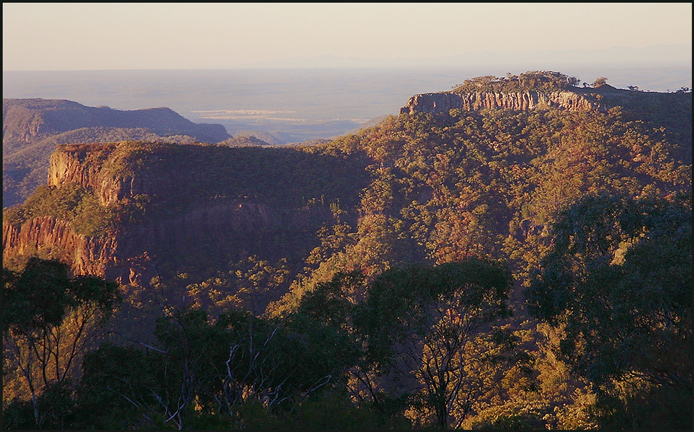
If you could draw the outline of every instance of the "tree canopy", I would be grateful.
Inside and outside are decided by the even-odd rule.
[[[554,228],[554,243],[540,265],[533,283],[526,292],[532,314],[562,329],[563,335],[558,354],[577,374],[589,378],[597,388],[609,394],[616,392],[619,383],[645,386],[653,397],[664,392],[675,394],[688,394],[691,403],[692,380],[691,361],[692,320],[691,313],[692,285],[692,264],[691,195],[678,195],[665,199],[634,199],[611,196],[591,196],[583,199],[560,214]],[[679,415],[666,423],[675,427],[687,426],[684,401],[670,401],[672,410]],[[637,405],[621,408],[645,421]]]

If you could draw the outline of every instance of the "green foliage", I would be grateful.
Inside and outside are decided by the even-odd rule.
[[[411,266],[403,269],[392,269],[379,276],[370,287],[368,295],[355,312],[355,327],[367,342],[366,357],[380,372],[410,375],[420,383],[414,388],[410,388],[415,406],[440,427],[459,426],[472,409],[474,404],[493,388],[496,380],[501,379],[509,350],[513,351],[513,336],[503,331],[480,332],[482,328],[510,314],[505,303],[512,284],[510,272],[500,264],[475,260],[467,261],[443,264],[436,267]],[[476,350],[483,346],[485,353]]]
[[[15,400],[3,407],[3,429],[11,429],[34,430],[38,427],[40,429],[58,430],[72,428],[78,416],[77,405],[72,396],[71,382],[67,381],[50,384],[36,399],[35,404],[30,401]]]
[[[594,81],[593,86],[594,88],[598,88],[607,84],[607,78],[605,77],[599,77]]]
[[[77,397],[84,408],[99,406],[102,414],[84,420],[86,427],[157,427],[156,419],[163,419],[162,425],[174,425],[179,428],[218,426],[245,428],[262,426],[275,428],[282,425],[274,416],[289,415],[308,397],[321,394],[343,380],[346,369],[356,361],[356,347],[344,329],[314,321],[311,317],[300,313],[282,321],[260,318],[242,310],[234,310],[221,315],[214,323],[204,311],[198,309],[174,310],[159,319],[155,333],[157,342],[146,351],[105,344],[87,356]]]
[[[554,244],[543,260],[532,285],[526,292],[531,312],[541,319],[562,327],[564,334],[558,353],[578,374],[591,380],[599,391],[598,395],[623,393],[621,386],[641,385],[648,394],[662,388],[691,401],[692,388],[691,363],[691,310],[692,280],[691,195],[679,195],[666,199],[645,199],[637,200],[608,196],[589,196],[562,212],[554,227]],[[645,403],[648,399],[636,397],[622,411],[638,410],[633,404]],[[603,396],[598,405],[607,399]]]
[[[690,430],[694,424],[691,411],[692,401],[692,391],[673,390],[670,386],[653,386],[636,380],[631,382],[620,383],[617,389],[603,389],[594,405],[590,406],[589,411],[599,424],[605,428],[614,429],[650,429],[657,428],[661,430]]]
[[[69,310],[89,305],[104,311],[107,317],[115,306],[122,300],[116,284],[93,276],[78,276],[70,278],[68,274],[69,267],[64,263],[34,258],[30,258],[21,273],[17,274],[7,269],[3,269],[4,275],[3,304],[3,332],[48,328],[60,325]]]
[[[556,110],[521,112],[487,110],[479,112],[452,111],[449,115],[418,114],[387,119],[378,127],[326,144],[326,151],[353,154],[363,152],[373,161],[367,168],[373,177],[356,210],[361,217],[356,223],[338,223],[319,232],[323,244],[311,253],[306,272],[285,298],[289,310],[298,307],[298,302],[338,274],[360,268],[370,285],[389,273],[389,267],[406,267],[411,262],[444,263],[463,261],[472,257],[483,256],[507,259],[519,285],[528,286],[531,274],[556,241],[552,230],[561,211],[588,195],[605,194],[653,199],[691,188],[691,168],[686,157],[687,142],[638,119],[634,111],[615,109],[605,112],[570,113]],[[508,405],[478,405],[478,411],[470,412],[466,428],[476,421],[501,427],[519,421],[556,428],[589,428],[605,423],[590,412],[596,398],[585,382],[569,376],[569,366],[548,349],[529,370],[509,360],[501,381],[516,373],[522,383],[528,379],[520,370],[539,374],[536,384],[527,383],[527,388],[508,387],[496,394],[494,401],[508,400]],[[403,324],[414,326],[411,316],[394,311],[418,311],[409,300],[416,284],[375,308],[389,324],[373,327],[389,330],[368,341],[370,360],[390,358],[388,334]],[[329,310],[349,311],[345,297],[317,295]],[[426,424],[428,400],[420,398],[421,411],[411,418]],[[673,370],[680,370],[690,363],[686,356],[673,355],[668,362],[681,360]],[[538,348],[527,342],[519,353],[536,354]],[[524,312],[518,295],[513,293],[514,309]],[[477,370],[495,376],[489,367],[478,362]],[[481,355],[468,350],[470,365]],[[540,344],[546,335],[535,334],[533,343]],[[479,412],[502,416],[476,418]],[[360,379],[374,378],[365,368]],[[653,257],[666,252],[655,245]],[[493,406],[505,407],[500,412],[492,411]],[[493,400],[490,392],[480,400]],[[631,249],[624,244],[619,255]],[[662,263],[673,259],[665,253]]]
[[[412,427],[407,420],[401,416],[389,417],[373,407],[366,405],[355,405],[345,393],[331,392],[322,397],[309,399],[297,409],[295,414],[289,416],[282,425],[278,425],[277,429],[282,430],[382,430],[393,429],[400,430]]]
[[[186,296],[190,298],[194,307],[199,307],[213,315],[217,315],[230,309],[243,308],[251,311],[256,315],[261,314],[266,305],[275,292],[280,291],[288,284],[288,271],[285,258],[273,265],[253,255],[239,261],[230,263],[226,271],[220,271],[215,275],[201,282],[188,284],[185,289]]]
[[[91,190],[75,183],[66,183],[60,187],[40,186],[34,191],[23,205],[8,208],[3,211],[3,218],[9,223],[17,226],[32,218],[43,216],[49,216],[70,221],[77,233],[89,236],[100,236],[106,233],[111,224],[112,213],[99,204],[99,200]]]
[[[130,425],[146,426],[146,419],[155,415],[148,406],[157,402],[149,388],[155,385],[157,378],[155,366],[161,359],[160,353],[153,351],[146,352],[130,347],[122,347],[107,343],[85,355],[82,369],[82,378],[77,389],[77,402],[83,415],[80,421],[81,428],[110,429],[125,429]]]
[[[101,168],[102,175],[108,178],[121,178],[135,175],[153,179],[158,187],[149,194],[153,204],[157,204],[158,215],[179,211],[202,201],[213,200],[251,200],[283,206],[302,206],[315,199],[327,206],[340,198],[343,203],[350,204],[356,197],[349,197],[353,193],[355,183],[359,184],[365,180],[361,175],[354,177],[359,161],[313,153],[296,148],[238,147],[234,148],[200,145],[174,145],[158,143],[133,143],[118,145]],[[176,182],[171,182],[170,172],[176,172]],[[177,200],[170,200],[173,195]],[[291,186],[285,188],[279,185]]]
[[[553,91],[562,90],[572,86],[576,86],[580,81],[575,77],[570,77],[559,72],[547,71],[529,71],[531,72],[522,73],[518,76],[509,74],[503,77],[489,76],[478,77],[467,80],[462,84],[455,85],[453,92],[507,92],[530,91]]]
[[[432,268],[416,265],[401,269],[392,269],[376,278],[369,290],[367,299],[360,305],[358,326],[365,334],[378,341],[372,344],[374,349],[389,349],[398,337],[402,337],[412,331],[418,332],[427,331],[431,319],[426,312],[426,304],[455,297],[457,311],[464,314],[469,307],[473,314],[470,319],[474,326],[491,321],[498,317],[502,317],[510,313],[504,304],[511,286],[511,274],[501,265],[473,259],[464,262],[448,263]]]
[[[473,430],[504,430],[508,429],[517,430],[532,430],[543,429],[541,420],[535,413],[518,413],[520,414],[500,415],[495,420],[488,422],[481,422],[473,425]]]
[[[4,374],[3,404],[12,414],[7,418],[18,427],[32,423],[25,417],[30,404],[33,417],[33,427],[63,428],[76,411],[71,392],[71,380],[76,377],[83,354],[99,335],[99,330],[121,300],[117,284],[92,276],[69,277],[67,264],[31,258],[19,274],[4,268],[3,309],[3,334]]]
[[[64,316],[69,297],[70,281],[68,275],[68,268],[65,264],[54,261],[44,261],[31,258],[20,275],[15,274],[7,269],[3,269],[4,275],[3,304],[3,332],[7,332],[11,327],[20,328],[36,328],[59,325]]]
[[[565,112],[557,110],[517,112],[494,110],[475,112],[454,111],[450,116],[424,114],[410,115],[388,120],[364,134],[336,140],[326,146],[346,152],[364,151],[374,161],[368,168],[374,179],[364,191],[357,211],[362,217],[352,231],[353,241],[323,261],[336,261],[339,254],[348,254],[338,260],[346,264],[354,263],[352,268],[340,267],[336,270],[368,269],[380,262],[376,275],[390,266],[423,261],[441,263],[477,256],[501,257],[514,256],[514,271],[526,272],[536,260],[543,245],[542,234],[560,209],[588,193],[617,193],[635,196],[642,194],[661,195],[687,189],[691,183],[690,166],[680,157],[682,149],[677,141],[670,141],[658,131],[649,130],[642,122],[628,120],[624,111],[616,109],[608,112]]]
[[[321,324],[343,329],[352,327],[351,318],[353,316],[356,303],[364,297],[366,290],[363,272],[356,271],[349,273],[338,273],[331,281],[318,284],[316,288],[302,297],[297,313]]]

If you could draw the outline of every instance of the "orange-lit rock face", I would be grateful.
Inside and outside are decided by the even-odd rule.
[[[599,108],[599,106],[584,96],[573,92],[563,91],[544,93],[532,91],[525,92],[491,92],[457,93],[452,92],[419,94],[411,97],[405,106],[400,110],[400,114],[429,113],[447,113],[452,109],[461,109],[467,111],[475,111],[488,108],[495,109],[528,110],[543,108],[558,108],[573,111],[589,110]]]
[[[76,233],[67,221],[48,216],[40,216],[27,221],[19,227],[3,223],[3,260],[13,256],[31,255],[44,251],[62,259],[70,264],[75,274],[89,274],[104,276],[108,267],[113,263],[115,254],[118,244],[116,239],[112,237],[89,237]]]
[[[201,199],[195,205],[136,223],[121,222],[110,228],[107,235],[89,237],[76,232],[70,221],[48,216],[34,217],[18,225],[3,222],[3,258],[33,255],[39,253],[57,258],[70,264],[75,274],[91,274],[126,283],[138,282],[145,283],[158,273],[159,257],[194,255],[202,245],[206,252],[221,256],[235,251],[240,253],[248,248],[249,240],[280,258],[297,246],[289,240],[281,249],[273,246],[274,239],[292,232],[306,232],[311,234],[333,217],[330,209],[324,206],[303,206],[279,205],[249,197]],[[60,145],[51,156],[47,184],[58,189],[69,182],[78,184],[94,192],[102,206],[107,208],[146,195],[152,205],[176,206],[184,194],[192,193],[185,183],[194,181],[195,176],[207,175],[204,166],[173,172],[167,164],[155,162],[163,155],[155,151],[144,156],[132,156],[133,147],[136,152],[146,147],[129,143]],[[293,185],[277,185],[278,188],[290,189]],[[199,260],[204,261],[207,257],[200,255]],[[119,162],[124,158],[128,159],[124,164]]]

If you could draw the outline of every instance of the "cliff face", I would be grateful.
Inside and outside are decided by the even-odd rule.
[[[51,252],[59,254],[65,261],[70,263],[74,272],[78,274],[92,274],[102,276],[106,274],[107,269],[113,265],[118,243],[115,238],[90,238],[76,233],[67,221],[48,216],[40,216],[26,221],[20,228],[3,222],[3,260],[16,256],[26,256],[44,252]]]
[[[84,187],[92,190],[99,198],[101,205],[106,206],[112,205],[125,198],[131,198],[138,194],[151,193],[153,188],[157,187],[166,195],[167,189],[163,183],[167,182],[167,177],[160,178],[158,182],[150,180],[146,175],[136,176],[109,176],[104,170],[104,162],[118,146],[118,144],[106,144],[99,147],[88,145],[73,145],[63,146],[51,154],[49,161],[49,168],[47,184],[51,186],[58,187],[67,182],[77,183]],[[144,183],[150,183],[151,188],[145,188]],[[109,162],[114,163],[113,158]]]
[[[139,284],[147,282],[166,266],[174,267],[192,263],[202,263],[252,254],[264,255],[263,259],[275,260],[298,253],[305,254],[310,248],[316,231],[333,217],[328,207],[275,205],[271,202],[251,198],[241,199],[232,197],[227,199],[202,200],[177,211],[166,211],[159,216],[137,223],[122,223],[112,227],[106,235],[89,237],[76,233],[70,221],[44,216],[29,219],[19,226],[3,222],[3,259],[46,252],[69,263],[76,274],[93,274],[123,283]],[[51,156],[47,185],[59,188],[67,182],[77,183],[94,192],[106,209],[143,194],[151,198],[150,204],[177,203],[183,199],[182,194],[193,173],[207,177],[204,167],[173,173],[165,169],[167,164],[148,169],[127,169],[120,172],[113,169],[126,154],[123,150],[129,143],[101,145],[61,145]],[[292,185],[277,185],[278,188],[291,188]],[[152,151],[155,159],[162,156]]]
[[[73,146],[66,146],[59,150],[52,153],[49,159],[49,167],[47,183],[49,186],[58,187],[67,182],[71,182],[76,183],[93,190],[96,192],[102,189],[101,178],[100,174],[103,167],[101,164],[91,163],[85,163],[86,156],[97,154],[93,146]],[[116,144],[108,144],[103,146],[100,153],[107,153],[115,148]]]
[[[447,113],[452,109],[461,109],[467,111],[474,111],[488,108],[518,110],[531,110],[541,107],[556,108],[573,111],[600,109],[600,105],[583,95],[567,91],[560,91],[545,93],[531,91],[514,93],[498,92],[458,93],[449,92],[420,94],[412,96],[404,107],[400,109],[400,114],[428,113]]]
[[[165,257],[184,256],[200,251],[201,245],[224,254],[236,248],[240,251],[247,247],[247,236],[263,231],[278,234],[288,231],[313,233],[321,223],[328,221],[331,216],[329,211],[319,210],[273,209],[265,205],[250,203],[239,203],[226,205],[210,205],[171,219],[149,224],[124,226],[109,235],[100,237],[89,237],[76,233],[68,221],[46,216],[34,217],[18,227],[3,222],[3,259],[47,253],[70,264],[74,274],[92,274],[122,283],[141,284],[159,273],[159,268]],[[276,259],[289,252],[290,244],[275,251]]]
[[[198,142],[215,143],[230,139],[226,129],[221,124],[195,124],[168,108],[155,108],[124,111],[103,107],[89,107],[67,100],[23,99],[3,99],[3,208],[23,202],[46,177],[50,155],[57,144],[106,143],[126,141],[193,143]]]

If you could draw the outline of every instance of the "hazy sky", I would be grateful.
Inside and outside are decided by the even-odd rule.
[[[194,69],[252,67],[343,66],[370,67],[437,64],[454,64],[465,61],[514,61],[519,58],[540,63],[563,57],[600,62],[691,62],[692,3],[389,3],[208,3],[104,3],[3,3],[3,70]]]

